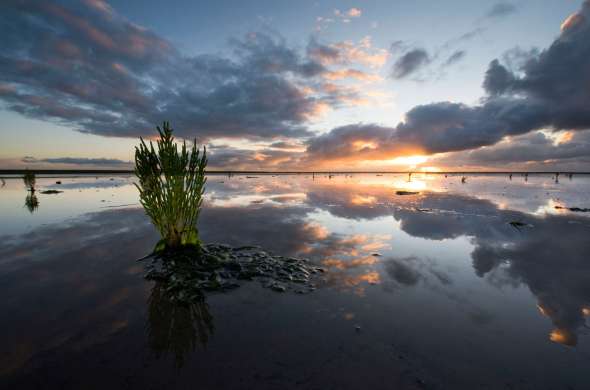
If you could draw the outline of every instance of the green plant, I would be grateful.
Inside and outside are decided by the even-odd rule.
[[[140,137],[141,144],[135,150],[135,172],[140,182],[136,185],[140,194],[140,201],[148,215],[160,233],[162,238],[156,246],[155,252],[187,245],[200,245],[196,223],[199,215],[206,183],[205,168],[207,164],[206,147],[201,154],[194,141],[190,153],[184,141],[180,150],[172,135],[173,130],[168,122],[164,122],[162,128],[157,127],[159,135],[156,149],[150,140],[149,145]]]
[[[26,187],[32,192],[36,191],[35,190],[36,179],[35,174],[31,172],[28,170],[26,170],[23,176],[23,180]]]

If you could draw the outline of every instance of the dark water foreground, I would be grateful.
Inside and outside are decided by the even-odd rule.
[[[144,279],[145,264],[136,260],[148,254],[159,237],[137,204],[137,196],[130,177],[68,178],[39,180],[41,190],[56,189],[64,193],[40,195],[38,208],[30,212],[24,205],[26,194],[21,181],[9,180],[0,192],[0,388],[38,388],[95,389],[114,388],[405,389],[590,389],[590,213],[568,211],[567,207],[590,208],[590,178],[581,176],[556,182],[548,175],[509,179],[504,176],[469,177],[464,185],[459,177],[420,177],[363,175],[309,178],[303,176],[209,177],[208,197],[199,226],[203,240],[233,245],[258,245],[277,255],[303,257],[325,270],[312,293],[276,292],[253,280],[227,292],[206,294],[205,299],[182,305],[170,299],[164,283]],[[395,195],[397,191],[419,192],[418,195]]]

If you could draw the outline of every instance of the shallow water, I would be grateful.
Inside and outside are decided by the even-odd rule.
[[[461,388],[590,389],[590,239],[590,215],[554,207],[590,207],[590,176],[560,177],[559,184],[549,175],[513,176],[470,176],[463,185],[459,176],[429,175],[370,175],[327,177],[323,175],[246,176],[210,176],[199,228],[203,241],[260,246],[278,255],[307,257],[328,270],[312,294],[276,293],[249,281],[232,292],[209,294],[205,305],[177,307],[162,296],[162,287],[143,278],[144,266],[135,260],[149,253],[159,238],[139,204],[132,176],[37,178],[40,189],[62,189],[63,194],[38,194],[39,207],[31,212],[24,205],[27,194],[21,180],[7,179],[0,196],[0,388],[316,388],[320,389],[395,388],[422,389]],[[417,195],[396,196],[396,190],[419,191]]]

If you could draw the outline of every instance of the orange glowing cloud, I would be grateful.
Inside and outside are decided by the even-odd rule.
[[[566,329],[555,329],[549,334],[549,339],[554,342],[564,345],[571,346],[575,346],[577,343],[577,336],[572,332]]]
[[[376,203],[377,202],[377,198],[373,196],[367,196],[357,195],[355,194],[351,200],[350,203],[354,205],[371,205]]]
[[[345,62],[355,62],[375,68],[383,67],[389,57],[389,51],[382,49],[373,49],[370,37],[367,36],[362,39],[357,46],[352,41],[345,41],[334,44],[333,47],[340,51],[342,58]]]
[[[574,13],[566,18],[560,27],[561,31],[563,32],[570,29],[584,21],[584,17],[582,14],[578,13]]]
[[[342,69],[328,72],[324,74],[324,78],[332,81],[336,80],[349,79],[353,79],[361,81],[370,82],[378,81],[382,80],[382,77],[378,75],[366,73],[362,71],[354,69]]]

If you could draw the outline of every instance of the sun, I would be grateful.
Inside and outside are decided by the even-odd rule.
[[[416,156],[404,156],[393,158],[395,159],[386,160],[386,163],[392,165],[404,165],[413,168],[420,164],[424,163],[424,162],[428,161],[428,157],[419,155],[414,155]]]

